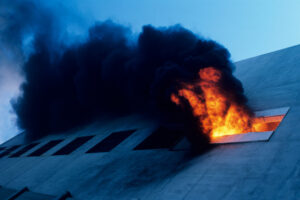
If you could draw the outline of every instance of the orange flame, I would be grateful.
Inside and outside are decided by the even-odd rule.
[[[230,98],[230,94],[226,94],[218,85],[222,77],[222,72],[212,67],[209,67],[199,70],[199,79],[193,84],[189,84],[183,83],[181,89],[179,89],[177,94],[171,94],[171,101],[179,106],[184,98],[192,109],[193,114],[198,120],[202,131],[206,134],[213,138],[227,135],[231,135],[258,131],[267,129],[262,121],[252,117],[252,115],[246,107],[235,102]],[[195,92],[201,90],[201,93]]]

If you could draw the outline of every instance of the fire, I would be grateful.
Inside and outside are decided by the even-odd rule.
[[[228,94],[219,86],[220,81],[222,78],[222,72],[212,67],[208,67],[199,70],[199,79],[192,84],[182,83],[182,88],[178,90],[177,94],[171,94],[171,101],[178,105],[182,105],[183,101],[188,103],[192,110],[193,114],[197,119],[202,131],[207,134],[212,138],[228,135],[241,134],[241,133],[254,132],[267,129],[262,119],[254,118],[250,111],[243,105],[241,105],[234,101],[230,94]]]

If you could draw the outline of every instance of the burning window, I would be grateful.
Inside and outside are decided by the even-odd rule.
[[[72,153],[74,151],[89,140],[95,136],[85,136],[83,137],[79,137],[75,139],[65,146],[53,154],[54,155],[66,155]]]
[[[10,156],[11,157],[18,157],[25,153],[36,146],[37,145],[40,143],[32,143],[28,145],[27,145],[23,148],[18,151]]]
[[[54,140],[52,141],[51,141],[47,143],[35,151],[29,155],[27,155],[31,157],[34,156],[40,156],[52,148],[64,140]]]
[[[246,99],[243,95],[243,89],[237,84],[231,88],[228,85],[229,78],[227,72],[217,67],[210,66],[199,69],[198,76],[195,80],[189,81],[186,80],[179,82],[179,87],[170,96],[171,101],[180,109],[189,112],[196,122],[199,131],[209,137],[212,143],[224,143],[242,141],[250,141],[255,140],[253,137],[259,140],[265,140],[265,138],[269,138],[279,124],[286,112],[274,114],[274,111],[268,111],[275,115],[263,115],[259,116],[259,112],[255,114],[246,104]],[[254,136],[258,132],[264,132],[256,137]]]
[[[219,137],[212,137],[211,139],[211,143],[214,144],[234,143],[245,142],[264,141],[268,141],[283,119],[287,113],[289,109],[290,108],[286,107],[284,108],[272,109],[268,110],[260,111],[255,112],[255,131],[251,132],[241,133],[237,133],[233,134],[223,135]]]
[[[224,135],[217,137],[211,137],[211,143],[214,144],[240,143],[249,142],[253,142],[268,141],[283,119],[287,113],[289,109],[290,108],[286,107],[284,108],[280,108],[261,111],[259,111],[255,112],[255,118],[254,118],[258,123],[257,122],[256,132],[237,133],[233,134]],[[187,150],[190,148],[190,144],[186,138],[185,138],[179,142],[172,150]]]
[[[128,131],[123,131],[115,132],[111,134],[103,140],[87,151],[86,153],[91,153],[104,152],[108,152],[110,151],[118,145],[124,140],[128,137],[133,133],[136,131],[134,130],[126,130]]]
[[[133,149],[136,150],[156,149],[168,148],[172,148],[175,145],[182,139],[183,135],[182,131],[175,130],[163,127],[160,127],[153,133],[149,136],[142,142],[137,146]]]

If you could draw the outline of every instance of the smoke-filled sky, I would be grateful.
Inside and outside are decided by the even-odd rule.
[[[0,0],[0,112],[0,143],[18,133],[15,123],[15,119],[9,100],[18,94],[19,85],[23,80],[20,67],[30,49],[30,45],[25,45],[31,41],[31,32],[54,32],[64,29],[67,34],[63,37],[71,42],[80,38],[95,21],[102,21],[110,19],[117,23],[130,27],[135,35],[142,31],[142,25],[149,24],[156,26],[167,26],[179,24],[204,37],[215,40],[223,45],[230,51],[233,61],[239,60],[258,55],[300,43],[300,34],[299,17],[300,3],[296,0],[287,1],[273,0],[262,1],[258,0],[250,1],[230,0],[226,1],[214,0],[169,0],[159,1],[147,0],[143,1],[137,0],[88,0],[82,1],[78,0],[52,1],[35,1],[37,5],[43,3],[42,7],[37,6],[35,12],[23,5],[16,7],[21,1]],[[16,14],[15,24],[10,24],[10,18],[5,17],[8,12]],[[50,15],[51,19],[41,22],[39,18],[44,18]],[[21,39],[17,35],[28,35]]]

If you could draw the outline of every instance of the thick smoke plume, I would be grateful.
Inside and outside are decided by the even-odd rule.
[[[110,21],[106,21],[101,23],[97,23],[89,29],[89,34],[85,41],[68,46],[56,41],[54,35],[55,31],[35,35],[33,43],[33,52],[22,67],[26,81],[21,85],[22,95],[13,101],[13,106],[18,118],[18,124],[20,128],[25,130],[28,136],[35,138],[47,134],[68,130],[91,122],[104,115],[118,115],[134,113],[140,113],[157,118],[163,123],[183,123],[192,132],[196,130],[195,120],[189,108],[185,109],[179,108],[171,99],[171,95],[177,92],[182,82],[191,83],[197,79],[199,70],[206,67],[212,66],[221,71],[225,77],[222,82],[224,90],[232,94],[239,103],[244,104],[246,100],[241,83],[232,75],[233,67],[229,52],[222,46],[211,40],[206,40],[179,25],[163,28],[156,28],[150,25],[144,26],[142,31],[136,39],[129,29]],[[199,141],[208,139],[200,133],[189,137]]]

